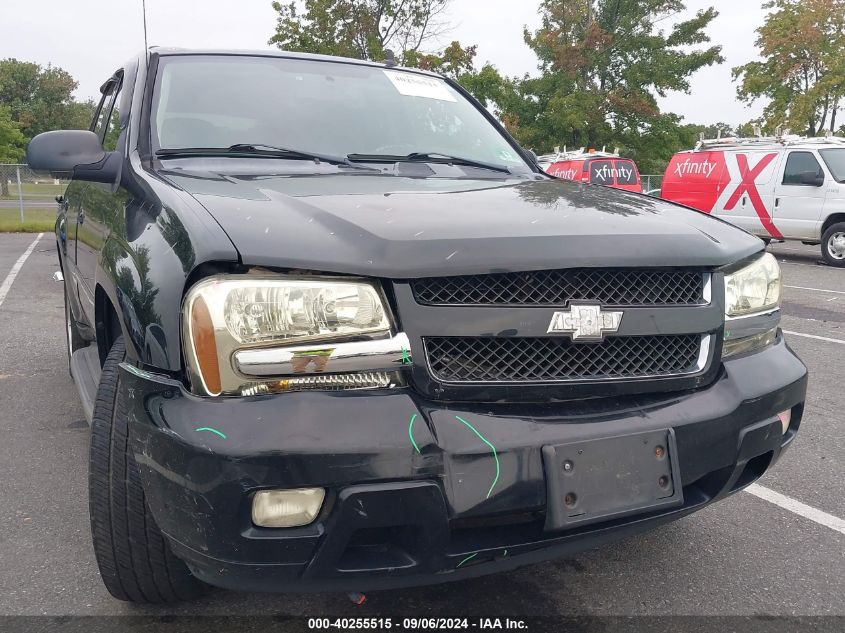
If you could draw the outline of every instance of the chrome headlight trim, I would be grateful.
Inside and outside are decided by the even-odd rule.
[[[387,339],[367,341],[341,342],[332,344],[240,350],[234,354],[234,365],[239,372],[247,376],[270,377],[295,377],[308,375],[359,372],[385,372],[408,368],[412,363],[409,338],[405,333],[401,332]]]

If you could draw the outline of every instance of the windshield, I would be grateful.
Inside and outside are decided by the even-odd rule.
[[[834,179],[838,182],[845,182],[845,149],[824,149],[819,152],[827,165]]]
[[[230,56],[162,56],[158,73],[153,116],[153,135],[159,150],[190,148],[226,148],[240,144],[257,144],[333,156],[362,155],[404,156],[416,154],[452,156],[506,167],[516,173],[527,173],[531,170],[508,142],[474,105],[440,78],[404,71],[346,63],[266,57]]]

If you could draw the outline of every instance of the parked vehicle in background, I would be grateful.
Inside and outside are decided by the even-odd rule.
[[[582,148],[577,151],[564,151],[538,157],[539,164],[548,174],[563,179],[601,185],[629,191],[642,192],[642,186],[639,171],[634,161],[620,157],[618,153],[612,153],[604,151],[586,150]]]
[[[768,241],[775,240],[799,240],[807,244],[820,244],[823,258],[832,266],[845,267],[845,137],[807,138],[793,136],[734,138],[702,140],[694,150],[676,154],[669,163],[663,181],[661,197],[722,218]]]

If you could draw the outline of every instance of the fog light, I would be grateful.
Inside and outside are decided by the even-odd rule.
[[[791,409],[778,413],[778,416],[781,422],[782,426],[783,433],[785,434],[788,430],[791,420]]]
[[[310,488],[306,489],[278,490],[261,491],[256,493],[253,499],[252,510],[252,521],[256,526],[274,528],[294,527],[308,525],[314,521],[319,512],[325,497],[325,490],[321,488]]]

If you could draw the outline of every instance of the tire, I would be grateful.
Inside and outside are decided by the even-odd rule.
[[[78,329],[75,322],[72,317],[67,292],[67,288],[65,285],[63,293],[64,299],[66,343],[68,363],[68,371],[70,372],[71,355],[77,350],[85,346],[86,343],[79,333]]]
[[[845,268],[845,222],[840,222],[834,224],[827,229],[822,236],[821,249],[822,257],[828,265],[836,267]]]
[[[89,509],[94,550],[101,577],[108,591],[117,599],[137,603],[169,603],[192,599],[207,593],[210,587],[192,576],[185,563],[175,557],[157,526],[147,506],[138,468],[128,443],[128,423],[124,398],[120,384],[118,367],[126,353],[121,337],[114,344],[105,361],[94,407],[89,458]]]

